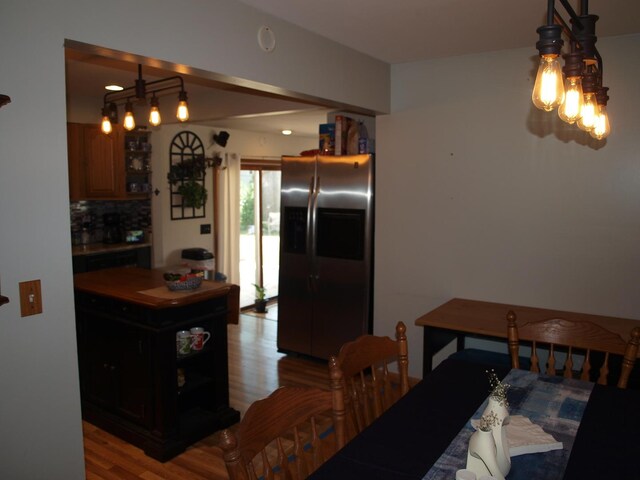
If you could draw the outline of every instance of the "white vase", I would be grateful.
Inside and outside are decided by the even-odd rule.
[[[497,454],[496,456],[498,465],[503,476],[505,476],[510,472],[511,463],[509,449],[506,432],[506,425],[509,421],[509,412],[505,404],[495,397],[489,396],[488,404],[483,413],[484,416],[492,412],[496,415],[497,421],[491,431],[496,446]]]
[[[466,469],[473,471],[479,477],[485,475],[489,475],[494,477],[498,480],[505,480],[504,476],[501,472],[497,462],[496,453],[496,446],[492,432],[479,429],[470,436],[468,451]]]

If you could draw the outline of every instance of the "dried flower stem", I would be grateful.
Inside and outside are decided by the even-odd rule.
[[[490,396],[499,402],[500,405],[507,407],[509,406],[507,398],[507,392],[511,385],[501,382],[498,378],[494,370],[487,371],[489,379],[490,389]]]
[[[491,431],[493,426],[500,425],[500,421],[497,416],[495,412],[492,411],[482,416],[479,421],[479,429],[485,431]]]

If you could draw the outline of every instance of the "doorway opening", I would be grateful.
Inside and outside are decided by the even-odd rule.
[[[280,184],[281,180],[280,159],[241,159],[240,191],[240,289],[241,293],[240,308],[253,307],[256,302],[258,290],[257,286],[263,289],[266,299],[271,300],[278,297],[278,286],[280,239]]]

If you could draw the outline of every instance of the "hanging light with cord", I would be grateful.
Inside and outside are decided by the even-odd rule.
[[[565,122],[576,125],[598,140],[605,139],[610,132],[610,125],[606,106],[608,101],[608,88],[602,86],[603,70],[603,61],[596,47],[595,25],[599,17],[588,13],[588,0],[580,0],[580,16],[574,11],[568,0],[558,0],[570,18],[571,29],[557,10],[555,0],[547,0],[547,23],[537,29],[540,38],[536,44],[540,57],[540,61],[532,94],[532,102],[537,108],[549,112],[558,107],[558,115]],[[570,40],[571,52],[564,55],[565,64],[564,69],[560,67],[561,52],[564,45],[563,34]]]
[[[189,113],[187,101],[187,93],[184,88],[184,80],[180,75],[147,82],[142,76],[142,65],[138,64],[138,76],[134,85],[117,91],[110,91],[104,95],[102,111],[102,131],[107,134],[113,132],[113,124],[118,123],[117,105],[124,105],[125,115],[123,121],[124,128],[130,131],[136,128],[132,100],[136,99],[138,104],[145,104],[149,95],[150,109],[148,119],[150,125],[157,126],[161,124],[161,117],[158,97],[178,93],[178,105],[176,111],[176,115],[179,121],[184,122],[189,119]]]

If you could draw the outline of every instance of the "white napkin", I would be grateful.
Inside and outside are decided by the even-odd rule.
[[[546,452],[563,448],[563,443],[555,440],[553,436],[543,431],[541,427],[533,423],[526,417],[519,415],[514,415],[509,417],[509,422],[506,426],[506,431],[510,455],[512,457],[526,454]],[[474,428],[478,429],[479,420],[472,419],[471,423]]]
[[[555,440],[553,436],[543,431],[541,427],[531,422],[529,418],[520,415],[510,416],[510,420],[506,427],[509,446],[510,455],[515,456],[532,453],[546,452],[563,448],[563,443]]]

